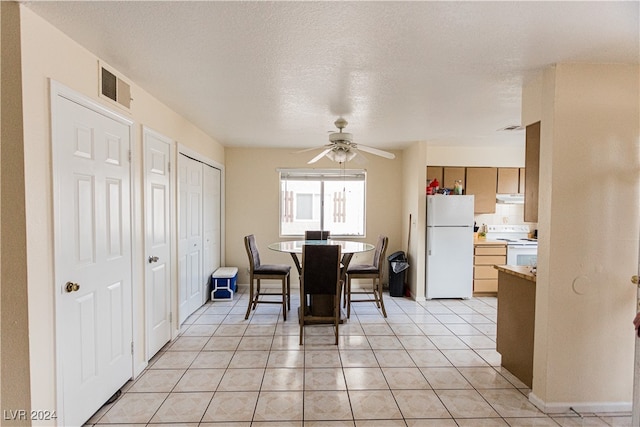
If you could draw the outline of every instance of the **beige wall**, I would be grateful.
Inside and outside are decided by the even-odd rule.
[[[2,218],[0,234],[1,259],[0,266],[1,277],[0,296],[1,329],[0,340],[0,410],[19,409],[30,410],[30,386],[28,308],[26,283],[27,273],[25,258],[26,250],[26,219],[24,207],[24,164],[21,97],[22,83],[20,72],[20,42],[19,9],[16,3],[0,2],[1,64],[1,88],[2,94],[0,105],[2,109],[0,139],[0,154],[2,162],[0,180],[0,214]],[[28,420],[11,421],[11,425],[29,425]]]
[[[410,267],[407,271],[407,282],[412,298],[417,299],[425,299],[425,268],[426,208],[425,190],[426,172],[426,144],[417,142],[406,148],[403,155],[403,234],[408,235],[410,229],[410,236],[409,249],[402,249],[407,252],[407,256]],[[409,215],[411,215],[411,221],[409,224]]]
[[[427,151],[427,164],[435,166],[460,166],[483,167],[524,167],[525,155],[525,135],[524,131],[516,131],[518,136],[521,136],[521,142],[517,146],[508,148],[488,145],[480,147],[476,146],[451,147],[447,146],[428,146]]]
[[[243,241],[245,235],[254,234],[259,247],[262,261],[266,263],[293,263],[289,255],[268,250],[266,245],[279,240],[279,176],[276,168],[299,168],[312,167],[305,163],[311,158],[310,153],[292,154],[292,149],[226,148],[226,265],[239,267],[239,283],[248,284],[248,260]],[[375,244],[378,234],[386,234],[389,238],[388,255],[398,250],[406,250],[406,237],[402,235],[402,172],[403,156],[401,152],[396,152],[396,160],[390,160],[367,154],[368,162],[360,167],[367,170],[366,235],[365,239],[355,239]],[[324,158],[312,166],[316,168],[337,168],[338,164]],[[353,263],[365,256],[371,257],[371,253],[354,256]],[[360,168],[356,163],[351,163],[348,168]],[[297,283],[297,274],[293,274],[292,281]]]
[[[540,232],[536,305],[536,321],[532,401],[546,410],[562,411],[572,407],[579,411],[629,410],[632,392],[634,337],[631,321],[634,315],[636,291],[628,279],[637,272],[639,223],[639,149],[640,121],[638,67],[629,65],[560,64],[545,71],[525,89],[523,103],[524,125],[541,119],[539,228]]]
[[[32,407],[42,409],[56,409],[56,399],[54,329],[55,321],[53,237],[51,148],[49,94],[49,79],[53,79],[115,111],[119,110],[98,97],[98,58],[73,41],[26,8],[21,6],[21,30],[23,63],[24,143],[26,182],[27,256]],[[118,111],[134,121],[133,134],[134,259],[143,260],[142,205],[142,125],[147,126],[222,164],[224,163],[224,148],[190,123],[140,88],[134,82],[132,86],[132,107],[130,112]],[[136,372],[145,367],[143,267],[134,263],[134,337],[136,350],[134,358]],[[178,283],[175,270],[173,283]]]

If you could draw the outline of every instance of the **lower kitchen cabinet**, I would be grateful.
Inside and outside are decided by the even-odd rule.
[[[474,294],[496,294],[498,290],[498,272],[493,265],[506,265],[506,245],[503,243],[486,242],[479,240],[474,243],[474,271],[473,290]]]

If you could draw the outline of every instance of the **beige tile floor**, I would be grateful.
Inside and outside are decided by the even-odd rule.
[[[247,302],[246,288],[241,287],[233,301],[209,302],[187,320],[178,338],[164,347],[150,362],[148,367],[140,376],[123,387],[123,393],[117,401],[100,409],[86,424],[129,426],[160,425],[183,426],[353,427],[438,426],[631,426],[630,414],[544,414],[529,402],[527,387],[500,366],[500,356],[495,350],[497,299],[488,297],[465,300],[435,300],[418,302],[403,298],[384,298],[388,317],[384,319],[373,303],[354,304],[351,319],[340,327],[340,343],[334,346],[332,326],[306,326],[305,345],[298,345],[297,297],[292,298],[292,309],[287,321],[283,322],[279,305],[259,305],[248,320],[243,320]]]

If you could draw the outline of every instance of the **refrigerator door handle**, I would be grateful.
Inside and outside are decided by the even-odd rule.
[[[428,223],[433,224],[433,225],[437,224],[434,212],[436,211],[433,207],[432,199],[429,197],[427,197],[427,217]]]
[[[432,238],[432,227],[427,227],[427,239],[426,237],[427,243],[427,256],[431,256],[432,254],[431,244]]]

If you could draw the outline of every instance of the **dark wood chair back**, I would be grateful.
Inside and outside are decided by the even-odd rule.
[[[325,230],[322,231],[318,230],[308,230],[306,231],[305,232],[305,240],[328,240],[330,233],[329,231]]]

